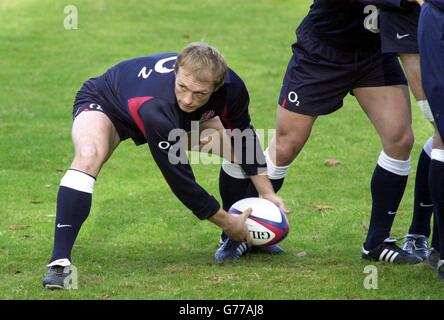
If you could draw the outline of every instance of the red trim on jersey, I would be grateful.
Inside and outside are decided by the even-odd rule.
[[[145,128],[143,122],[138,113],[138,109],[139,110],[141,105],[146,102],[152,99],[154,97],[150,96],[145,96],[143,97],[138,97],[132,98],[128,100],[128,106],[130,113],[134,120],[136,124],[146,138],[147,138],[147,136]]]
[[[228,129],[233,130],[233,127],[231,123],[227,120],[228,112],[228,105],[225,105],[222,115],[222,117],[228,128]]]
[[[286,109],[286,104],[287,98],[285,97],[281,106],[285,109]]]

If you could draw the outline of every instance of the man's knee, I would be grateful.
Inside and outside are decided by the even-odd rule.
[[[276,165],[281,166],[286,166],[290,164],[296,157],[302,148],[305,143],[305,139],[302,139],[288,135],[282,136],[276,136]]]
[[[98,171],[103,163],[105,159],[105,155],[101,153],[97,147],[93,144],[86,144],[76,148],[75,156],[72,167],[73,168],[94,176],[98,175]]]
[[[406,131],[400,134],[396,137],[394,137],[394,139],[393,143],[398,149],[410,152],[413,147],[414,143],[414,136],[412,130],[406,130]]]
[[[109,157],[120,142],[119,136],[113,124],[106,114],[99,112],[83,112],[78,115],[74,121],[72,131],[72,139],[75,151],[74,159],[71,168],[81,171],[96,177],[100,169],[103,164]]]
[[[393,135],[387,138],[384,144],[384,148],[389,156],[395,159],[404,160],[408,159],[410,157],[410,153],[413,147],[414,143],[414,136],[412,130],[406,130],[404,131]]]
[[[305,144],[309,137],[316,117],[301,114],[289,111],[278,106],[277,117],[277,121],[276,136],[275,140],[276,144],[276,166],[287,166],[294,160]],[[273,155],[270,156],[273,160]]]

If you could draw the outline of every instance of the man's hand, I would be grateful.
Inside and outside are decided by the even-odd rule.
[[[250,248],[252,244],[252,238],[250,232],[249,234],[248,228],[245,222],[252,213],[252,209],[250,207],[240,215],[236,215],[228,214],[232,217],[232,221],[228,227],[224,228],[224,231],[231,240],[238,241],[245,241]]]
[[[266,175],[258,175],[254,176],[251,176],[250,178],[258,192],[259,196],[272,202],[278,206],[285,214],[289,213],[289,210],[285,207],[283,199],[281,197],[277,196],[270,181]]]
[[[250,208],[239,215],[228,214],[225,210],[221,209],[215,214],[208,219],[220,227],[221,227],[226,234],[231,240],[238,241],[245,241],[250,248],[252,244],[252,238],[247,226],[245,222],[252,213],[252,209]]]
[[[274,193],[262,194],[259,196],[261,197],[268,200],[272,202],[277,206],[279,207],[281,211],[285,213],[286,215],[290,212],[289,211],[285,206],[283,199],[273,192]]]

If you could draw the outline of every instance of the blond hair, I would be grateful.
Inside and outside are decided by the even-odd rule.
[[[193,42],[186,46],[178,55],[174,68],[177,73],[180,67],[186,66],[189,71],[200,80],[208,79],[208,76],[211,75],[216,89],[220,87],[225,80],[225,75],[228,67],[222,54],[215,48],[203,42]]]

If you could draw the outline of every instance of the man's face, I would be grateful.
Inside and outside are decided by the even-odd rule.
[[[207,81],[198,80],[193,74],[188,71],[186,66],[181,66],[178,70],[176,74],[175,85],[175,93],[180,109],[185,112],[189,113],[194,111],[198,109],[207,103],[211,95],[214,91],[214,83],[210,76]]]

